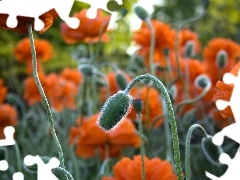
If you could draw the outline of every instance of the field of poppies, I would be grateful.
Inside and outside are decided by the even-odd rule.
[[[6,26],[7,16],[0,14],[0,30],[2,34],[0,39],[2,48],[0,55],[0,139],[5,139],[4,128],[12,125],[15,129],[14,138],[16,143],[11,146],[0,146],[0,160],[6,160],[9,166],[7,170],[0,172],[0,180],[11,180],[14,173],[21,172],[26,180],[37,179],[38,165],[25,165],[24,158],[28,155],[39,156],[46,165],[52,157],[59,158],[60,166],[51,170],[58,179],[93,180],[202,180],[206,179],[205,170],[216,176],[221,176],[226,171],[227,165],[219,163],[219,156],[223,151],[233,157],[239,146],[229,138],[225,138],[222,146],[217,146],[212,143],[212,137],[223,128],[235,122],[232,110],[228,107],[219,111],[214,103],[218,100],[230,100],[234,85],[223,83],[222,78],[225,73],[230,73],[237,77],[240,66],[240,43],[232,39],[218,36],[208,39],[204,46],[199,39],[201,35],[188,28],[189,24],[198,23],[206,14],[210,2],[206,0],[202,5],[202,10],[198,15],[185,20],[178,24],[176,28],[167,23],[151,17],[144,8],[135,4],[132,8],[133,12],[142,20],[142,25],[138,30],[130,32],[122,32],[122,36],[126,36],[136,50],[130,54],[110,50],[115,44],[114,31],[121,31],[120,25],[108,30],[111,14],[98,9],[96,17],[91,19],[87,17],[87,8],[78,9],[72,16],[80,19],[80,26],[76,29],[71,28],[59,18],[54,10],[49,11],[39,17],[44,23],[44,28],[39,32],[34,32],[34,19],[20,16],[18,26],[12,29]],[[118,7],[119,16],[115,24],[122,22],[127,15],[127,11]],[[58,31],[50,31],[53,23],[57,23]]]

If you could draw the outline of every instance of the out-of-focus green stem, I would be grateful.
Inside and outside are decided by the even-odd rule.
[[[178,47],[179,43],[179,32],[183,26],[187,24],[192,23],[199,20],[200,19],[206,14],[206,11],[205,8],[201,14],[197,16],[183,21],[177,26],[175,40],[175,45],[174,49],[176,58],[177,68],[177,75],[175,79],[174,79],[168,84],[167,89],[170,89],[171,86],[177,82],[177,81],[180,77],[180,71],[179,56],[178,51],[179,45]]]
[[[142,169],[141,173],[142,171],[142,180],[146,180],[145,168],[144,159],[144,154],[145,156],[144,149],[143,140],[142,136],[143,132],[142,122],[141,113],[137,113],[137,117],[138,125],[140,136],[140,149],[141,157]]]
[[[48,120],[50,127],[51,132],[53,139],[58,151],[60,163],[61,168],[65,169],[64,165],[64,161],[62,149],[56,134],[54,127],[53,119],[52,115],[48,101],[46,97],[40,81],[38,76],[37,67],[37,63],[36,52],[35,48],[33,35],[32,30],[32,26],[30,22],[27,23],[29,37],[32,56],[32,60],[33,76],[40,94],[43,101],[46,112],[47,112]]]
[[[161,81],[155,77],[149,74],[144,74],[146,75],[142,75],[138,76],[131,81],[128,85],[124,91],[124,93],[129,94],[130,91],[135,84],[139,81],[145,79],[150,80],[154,82],[161,92],[164,99],[165,99],[167,111],[168,113],[168,118],[170,122],[172,135],[173,144],[174,156],[175,164],[178,180],[183,180],[183,176],[182,171],[180,154],[179,143],[179,139],[178,135],[176,122],[172,105],[169,95],[165,87]]]
[[[191,174],[190,159],[190,145],[192,132],[197,128],[199,128],[203,133],[206,138],[208,135],[205,130],[202,126],[198,124],[195,124],[191,126],[188,131],[186,139],[185,158],[185,166],[186,176],[186,180],[191,180]]]

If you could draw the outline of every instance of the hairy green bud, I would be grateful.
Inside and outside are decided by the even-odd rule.
[[[94,73],[95,70],[94,67],[93,67],[90,65],[82,65],[84,66],[80,67],[80,71],[82,72],[84,76],[91,77]]]
[[[205,88],[208,84],[209,82],[210,84],[210,80],[209,77],[203,74],[200,75],[196,77],[194,82],[195,86],[199,88],[200,89]]]
[[[228,55],[226,51],[224,50],[220,50],[217,54],[216,59],[216,63],[217,67],[221,68],[221,69],[225,67],[226,67],[228,58]]]
[[[102,129],[107,132],[111,132],[112,131],[119,125],[120,125],[129,112],[131,108],[132,102],[132,98],[129,94],[124,92],[125,91],[118,91],[117,93],[112,96],[109,97],[102,108],[99,116],[97,121],[97,125]]]

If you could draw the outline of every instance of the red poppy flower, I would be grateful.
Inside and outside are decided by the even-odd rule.
[[[8,87],[4,86],[4,82],[3,79],[0,78],[0,103],[3,103],[6,97],[7,93],[7,88]]]
[[[154,28],[155,34],[155,39],[156,37],[155,43],[154,62],[158,63],[161,66],[165,66],[166,64],[164,56],[164,49],[167,48],[170,50],[174,50],[174,41],[175,31],[171,29],[170,25],[169,25],[157,20],[151,20],[152,24]],[[148,26],[145,22],[143,22],[141,27],[138,31],[134,32],[134,36],[133,39],[140,48],[137,53],[141,56],[146,57],[147,65],[149,65],[148,60],[149,62],[149,54],[150,48],[151,34],[150,30]]]
[[[27,24],[27,22],[31,22],[31,23],[34,28],[34,18],[18,16],[17,18],[18,22],[18,24],[16,28],[9,28],[6,24],[7,18],[10,16],[7,14],[0,14],[0,27],[5,29],[14,31],[16,32],[25,34],[28,33]],[[41,31],[40,29],[40,33],[44,33],[52,24],[54,20],[55,19],[59,16],[58,15],[54,9],[53,9],[49,11],[38,17],[42,20],[44,24],[44,27]]]
[[[65,79],[73,82],[77,85],[81,85],[80,84],[82,80],[82,75],[78,69],[76,69],[64,68],[60,75],[61,76]]]
[[[102,180],[137,180],[142,179],[141,174],[142,176],[142,164],[141,157],[139,154],[138,156],[134,156],[132,160],[131,159],[127,157],[123,157],[119,162],[117,162],[113,168],[114,176],[112,179],[109,177],[103,177]],[[177,176],[174,174],[173,169],[171,165],[168,161],[164,160],[162,160],[159,158],[155,158],[149,159],[149,158],[145,156],[144,159],[145,170],[146,180],[177,180]]]
[[[13,126],[17,124],[17,113],[16,111],[11,105],[7,104],[0,104],[0,139],[5,139],[5,137],[3,131],[6,126]]]
[[[208,43],[203,52],[204,61],[203,62],[206,68],[206,72],[207,72],[212,81],[212,84],[214,84],[219,80],[221,79],[223,74],[230,71],[235,64],[235,61],[237,57],[239,57],[240,52],[240,48],[239,44],[236,43],[229,39],[219,38],[215,38],[208,42]],[[226,56],[226,61],[223,67],[219,69],[219,65],[217,63],[217,59],[219,52],[223,52]]]
[[[179,33],[179,45],[180,53],[183,57],[183,53],[185,50],[187,43],[191,42],[192,43],[193,43],[194,48],[193,50],[195,53],[196,54],[200,52],[201,46],[200,42],[198,38],[198,35],[194,32],[188,29],[182,29]]]
[[[133,99],[142,99],[143,101],[144,107],[142,113],[142,120],[144,124],[145,125],[149,127],[150,123],[151,122],[158,116],[162,115],[163,111],[162,110],[162,104],[160,96],[157,90],[151,87],[143,86],[145,87],[143,87],[137,91],[136,91],[133,93],[132,94]],[[131,111],[128,116],[128,117],[132,119],[136,119],[136,113],[134,109],[131,109]],[[156,127],[160,126],[163,122],[163,120],[161,120],[156,123],[155,125]]]
[[[105,42],[108,41],[108,37],[104,34],[106,31],[110,20],[110,16],[104,16],[102,11],[100,10],[97,11],[97,17],[93,19],[89,19],[86,15],[87,9],[83,9],[79,12],[72,15],[80,20],[80,26],[76,29],[72,29],[68,27],[66,23],[62,23],[61,26],[61,34],[63,38],[66,43],[73,44],[82,41],[89,42],[93,43],[98,42],[98,38],[100,30],[102,29],[102,34],[101,40]]]
[[[18,43],[14,50],[14,55],[17,61],[22,62],[26,62],[27,64],[26,70],[27,74],[31,74],[32,72],[32,61],[31,63],[32,57],[30,43],[30,42],[29,38],[24,38]],[[36,52],[36,56],[38,61],[38,72],[43,72],[43,67],[42,69],[41,61],[45,62],[49,60],[53,55],[52,47],[50,43],[46,40],[39,39],[35,39],[34,42]]]
[[[86,119],[84,117],[82,124],[81,123],[80,116],[77,120],[77,127],[71,127],[69,141],[71,143],[75,142],[77,147],[76,152],[77,155],[84,158],[88,158],[96,156],[98,152],[102,160],[105,156],[106,146],[108,146],[109,157],[115,157],[119,156],[122,147],[131,146],[135,147],[135,148],[140,146],[140,141],[138,136],[135,131],[135,127],[129,119],[125,119],[121,125],[116,129],[112,132],[108,134],[103,131],[98,127],[96,123],[98,118],[98,113]]]

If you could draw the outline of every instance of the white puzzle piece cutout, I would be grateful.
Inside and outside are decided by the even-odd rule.
[[[13,135],[15,131],[15,130],[12,126],[8,126],[4,128],[4,131],[5,139],[0,139],[0,146],[8,146],[13,145],[15,144],[15,140],[13,139]]]
[[[222,145],[224,140],[224,136],[226,136],[233,140],[239,144],[240,144],[240,110],[239,112],[240,106],[240,69],[236,78],[232,73],[226,73],[223,77],[223,82],[227,84],[233,84],[234,86],[231,97],[229,101],[219,100],[216,101],[216,105],[219,110],[224,110],[229,105],[231,109],[235,119],[235,123],[232,124],[224,128],[219,132],[213,136],[212,142],[216,145],[218,146]],[[239,169],[240,161],[240,147],[232,160],[226,153],[222,153],[219,158],[220,163],[228,165],[228,169],[226,171],[221,177],[217,177],[213,175],[208,172],[205,172],[207,177],[213,180],[229,180],[233,178],[233,176],[235,180],[240,179],[240,173]]]
[[[47,164],[46,165],[38,155],[36,156],[27,155],[24,159],[24,164],[27,166],[31,166],[35,164],[37,164],[38,168],[37,177],[38,180],[58,180],[58,178],[53,174],[51,170],[58,167],[60,164],[59,160],[56,158],[55,157],[51,158]]]
[[[79,26],[80,22],[77,18],[73,17],[69,17],[70,12],[72,8],[73,4],[75,0],[1,0],[0,3],[0,14],[7,14],[9,15],[7,19],[6,24],[9,28],[15,28],[18,24],[17,16],[20,16],[34,18],[34,28],[37,32],[44,28],[44,24],[42,20],[38,17],[52,9],[55,9],[60,18],[71,28],[75,29]],[[92,18],[96,17],[97,12],[96,12],[98,8],[99,8],[108,12],[112,14],[112,16],[109,24],[116,20],[117,14],[117,12],[113,12],[108,10],[106,6],[109,0],[83,0],[81,1],[91,5],[91,7],[89,8],[87,13],[88,17],[92,17]],[[116,0],[116,2],[120,5],[122,4],[122,0]]]

